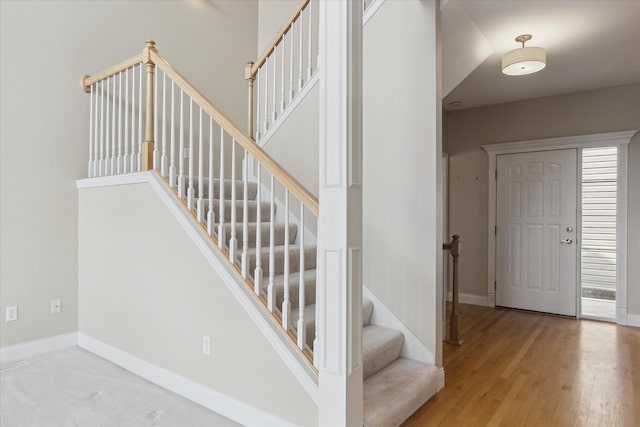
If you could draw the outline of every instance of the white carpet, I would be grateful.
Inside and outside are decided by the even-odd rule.
[[[77,426],[165,426],[169,427],[188,426],[235,426],[239,424],[137,376],[99,357],[76,347],[42,355],[28,360],[26,364],[16,364],[0,373],[0,426],[7,427],[39,426],[48,427]]]

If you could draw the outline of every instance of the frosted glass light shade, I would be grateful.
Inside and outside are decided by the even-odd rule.
[[[546,52],[544,48],[536,47],[525,47],[513,50],[502,56],[502,72],[507,75],[524,75],[537,72],[546,67]]]

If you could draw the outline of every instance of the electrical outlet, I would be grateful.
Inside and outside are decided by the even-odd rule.
[[[190,149],[188,148],[184,148],[183,151],[183,158],[187,159],[188,158],[190,157]]]
[[[203,336],[202,339],[202,353],[206,355],[210,355],[211,351],[211,343],[210,336]]]
[[[18,307],[16,306],[8,306],[10,307],[6,307],[6,322],[14,321],[18,320]]]
[[[54,299],[52,300],[51,301],[51,314],[59,313],[61,310],[61,303],[60,299]]]

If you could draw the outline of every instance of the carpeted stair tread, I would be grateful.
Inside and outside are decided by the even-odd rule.
[[[274,251],[274,273],[276,276],[284,274],[285,246],[275,246]],[[298,245],[289,245],[289,271],[292,272],[298,271],[300,264],[300,249]],[[263,280],[268,281],[269,273],[270,249],[267,242],[260,250],[261,258],[261,265],[263,272]],[[304,248],[305,258],[304,270],[315,269],[316,265],[316,246],[310,246]],[[256,262],[255,257],[256,249],[251,247],[248,252],[250,262],[249,265],[249,271],[253,273]]]
[[[240,180],[236,180],[224,179],[224,197],[227,201],[231,199],[232,187],[235,183],[236,193],[236,200],[243,200],[244,196],[244,183]],[[255,200],[257,192],[257,182],[247,181],[247,196],[248,200]],[[220,179],[213,179],[214,187],[214,199],[219,199],[220,191]],[[203,198],[208,198],[209,180],[206,176],[203,180]],[[199,182],[198,177],[193,177],[193,184],[196,197],[199,197]],[[189,185],[188,175],[185,179],[185,195]]]
[[[255,222],[248,222],[248,240],[249,248],[255,248],[257,231],[259,229],[261,237],[261,242],[268,245],[270,236],[270,226],[269,222],[261,222],[260,226],[258,229],[258,224]],[[286,228],[284,223],[276,223],[274,226],[274,240],[275,245],[284,245],[285,241],[285,230]],[[241,249],[243,244],[243,225],[242,221],[236,222],[236,236],[238,243],[238,248]],[[291,223],[289,226],[289,243],[293,244],[296,240],[298,228],[296,224]],[[226,235],[226,243],[228,244],[231,237],[231,224],[228,222],[225,223]]]
[[[368,325],[363,328],[363,378],[367,378],[400,357],[401,350],[404,340],[404,335],[399,331],[394,329],[373,325]]]
[[[316,270],[314,269],[304,270],[303,279],[304,277],[305,295],[305,305],[309,305],[314,303],[316,296]],[[297,309],[299,301],[299,284],[300,272],[289,273],[289,287],[291,307]],[[284,275],[274,277],[274,290],[276,294],[276,303],[278,308],[281,308],[284,297]],[[264,283],[268,284],[268,280]]]
[[[364,381],[364,427],[384,427],[399,426],[437,392],[438,370],[435,366],[424,364],[407,358],[398,358],[397,360],[371,376]]]
[[[230,222],[231,218],[232,203],[236,205],[236,221],[242,224],[244,211],[243,208],[243,200],[238,200],[234,203],[229,200],[224,200],[224,222]],[[261,218],[261,224],[269,223],[270,219],[270,204],[267,202],[260,202]],[[258,205],[256,201],[250,200],[247,202],[248,208],[248,221],[252,222],[256,222],[257,218],[257,209]],[[215,215],[215,222],[218,223],[220,219],[220,200],[216,199],[213,202],[213,212]],[[208,199],[203,199],[203,215],[205,218],[209,208],[209,203]],[[194,199],[194,212],[197,208],[198,199]]]

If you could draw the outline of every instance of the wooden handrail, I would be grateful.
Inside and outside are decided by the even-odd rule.
[[[91,85],[104,79],[127,69],[142,62],[143,60],[143,53],[140,53],[117,64],[95,74],[91,76],[83,76],[81,83],[84,91],[88,93],[90,92],[90,87]]]
[[[251,68],[251,77],[255,76],[259,69],[265,62],[267,58],[273,51],[275,47],[282,39],[284,35],[289,29],[291,25],[298,17],[310,1],[311,0],[302,0],[298,5],[295,10],[291,15],[272,40],[267,46],[259,57],[253,64]]]
[[[254,140],[245,134],[226,116],[216,107],[199,91],[192,85],[165,59],[157,52],[152,41],[147,41],[143,52],[123,61],[92,76],[83,76],[82,85],[84,91],[89,93],[91,85],[104,79],[127,69],[143,61],[148,67],[148,75],[153,66],[158,67],[168,76],[188,95],[220,126],[270,173],[317,217],[319,213],[319,204],[318,199],[276,161],[257,145]],[[153,129],[149,133],[149,126],[153,127],[153,121],[147,118],[147,141],[149,147],[153,148]],[[147,99],[147,110],[153,109],[153,95]],[[299,7],[299,11],[303,7],[309,0],[304,0]]]
[[[251,138],[246,135],[226,116],[192,85],[171,65],[157,52],[151,50],[150,54],[151,60],[206,112],[209,116],[231,136],[270,173],[280,182],[317,217],[319,213],[319,203],[317,198],[254,142]]]

